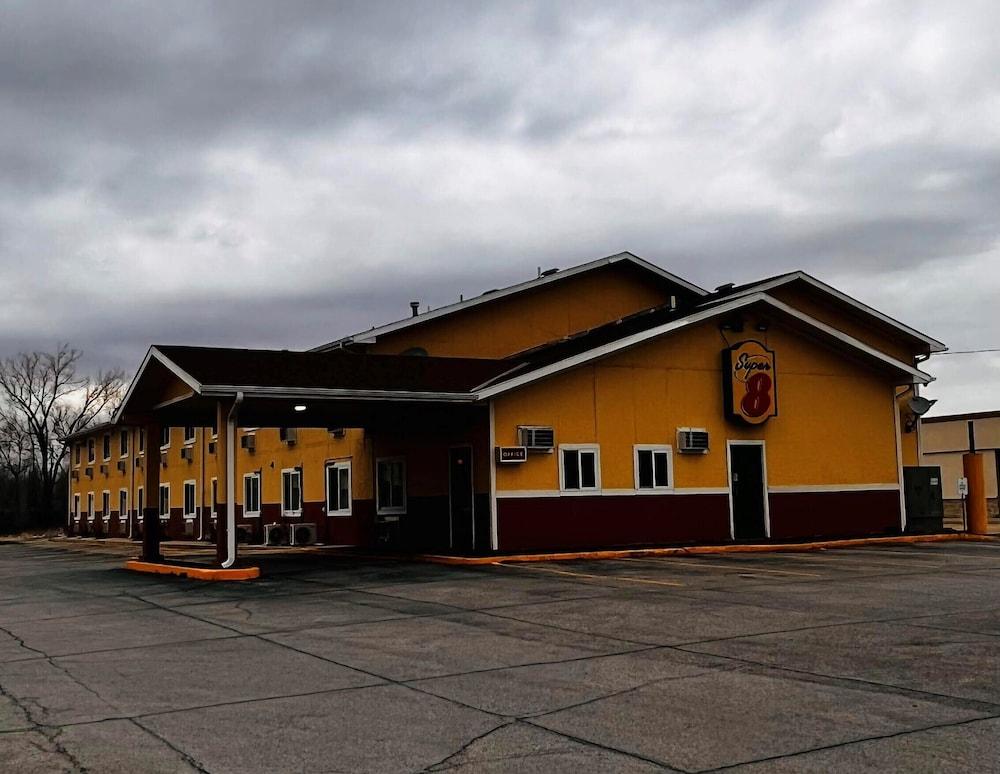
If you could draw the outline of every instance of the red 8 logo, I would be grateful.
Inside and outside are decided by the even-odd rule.
[[[770,391],[772,383],[770,376],[765,373],[757,372],[746,381],[746,394],[741,401],[741,411],[748,417],[760,417],[767,413],[771,405]]]

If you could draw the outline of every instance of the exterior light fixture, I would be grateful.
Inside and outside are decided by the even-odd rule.
[[[298,404],[294,406],[294,411],[298,412],[302,412],[306,410],[307,406],[302,404]]]

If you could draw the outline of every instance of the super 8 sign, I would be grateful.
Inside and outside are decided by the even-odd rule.
[[[737,344],[723,351],[723,383],[726,414],[730,419],[752,425],[761,424],[771,417],[777,415],[777,385],[774,353],[758,341],[748,340]]]

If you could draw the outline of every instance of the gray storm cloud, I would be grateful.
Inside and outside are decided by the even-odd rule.
[[[1000,208],[1000,52],[992,37],[1000,19],[996,3],[724,2],[422,3],[62,3],[0,2],[0,352],[68,340],[86,350],[90,365],[135,367],[151,341],[304,348],[405,314],[410,297],[435,305],[530,277],[538,266],[562,266],[629,249],[709,288],[802,267],[958,349],[999,346]],[[987,355],[936,359],[927,367],[941,378],[930,390],[945,411],[994,408],[1000,403],[1000,361]]]

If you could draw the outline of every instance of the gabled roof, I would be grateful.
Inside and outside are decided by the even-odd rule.
[[[763,305],[797,321],[819,337],[836,343],[872,362],[896,371],[909,382],[924,384],[933,381],[933,377],[868,345],[824,323],[765,293],[758,292],[739,296],[684,315],[677,314],[671,318],[670,310],[651,311],[644,317],[640,314],[598,327],[579,337],[571,337],[522,353],[523,359],[514,370],[478,385],[475,391],[477,399],[484,400],[608,356],[620,351],[692,326],[707,320],[755,305]]]
[[[743,297],[755,293],[766,292],[796,282],[802,282],[864,314],[873,317],[908,337],[918,340],[927,345],[929,352],[942,352],[948,348],[945,344],[912,328],[897,320],[853,298],[803,271],[794,271],[730,288],[722,287],[702,300],[702,305],[707,305],[722,301]]]
[[[372,343],[380,336],[418,325],[522,292],[529,291],[607,266],[622,263],[630,264],[648,272],[653,276],[671,283],[700,297],[708,295],[707,291],[629,252],[623,252],[551,273],[545,273],[534,279],[499,289],[485,292],[481,295],[361,332],[316,347],[311,351],[325,351],[338,348],[348,343]]]
[[[108,421],[86,427],[65,436],[60,440],[67,442],[71,442],[80,438],[87,437],[105,431],[114,429],[118,426],[112,421]]]

